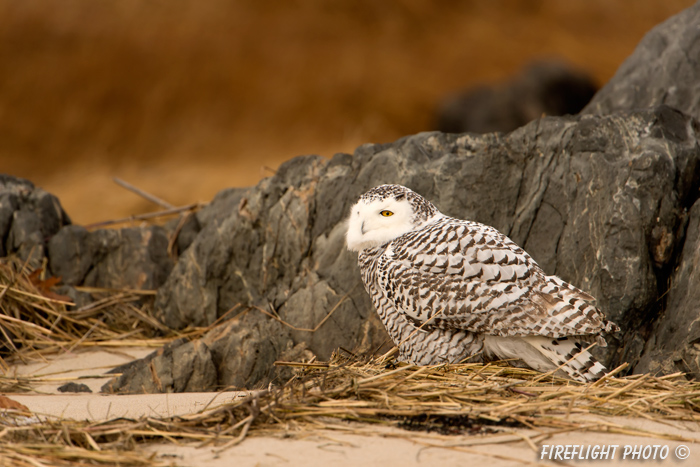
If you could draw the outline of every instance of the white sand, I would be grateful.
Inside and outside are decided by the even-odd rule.
[[[342,433],[326,430],[303,439],[284,439],[268,437],[250,437],[240,444],[217,454],[210,448],[181,447],[159,444],[148,448],[175,461],[179,465],[197,467],[229,467],[235,459],[235,466],[257,466],[302,465],[306,467],[393,466],[506,466],[541,465],[620,466],[649,465],[660,466],[697,465],[700,458],[700,445],[622,435],[612,435],[596,433],[556,435],[543,444],[598,445],[619,444],[614,460],[568,460],[556,462],[540,459],[540,450],[536,453],[525,441],[500,444],[469,445],[476,438],[480,441],[486,440],[473,436],[429,437],[422,434],[394,429],[385,431],[384,435],[375,434],[367,436]],[[662,461],[622,459],[625,445],[669,445],[668,459]],[[690,449],[690,457],[683,462],[675,458],[674,451],[679,444],[686,444]],[[427,447],[425,443],[444,447]]]
[[[427,466],[505,466],[542,465],[620,466],[651,465],[659,466],[700,465],[700,425],[674,422],[661,423],[643,419],[587,417],[593,421],[601,421],[687,438],[684,442],[609,433],[564,433],[554,435],[539,443],[550,445],[582,445],[584,449],[597,445],[617,445],[614,460],[572,460],[556,461],[540,458],[541,446],[536,453],[526,441],[503,442],[517,436],[535,437],[538,433],[528,430],[518,430],[486,436],[443,436],[391,428],[381,429],[355,424],[338,423],[337,428],[305,433],[292,433],[293,437],[285,438],[283,432],[278,436],[250,436],[240,444],[219,452],[210,447],[200,448],[161,443],[147,446],[147,450],[176,465],[199,467],[301,465],[305,466],[336,467],[363,465],[396,466],[422,465]],[[5,394],[10,398],[23,404],[38,416],[52,416],[82,420],[97,420],[118,417],[166,416],[192,413],[245,395],[245,392],[126,395],[104,395],[97,392],[110,377],[103,374],[115,366],[146,355],[154,349],[135,348],[124,351],[92,350],[54,358],[50,362],[19,365],[13,368],[17,375],[40,377],[36,390],[45,394]],[[649,446],[668,446],[668,454],[666,460],[623,459],[625,446]],[[68,381],[87,384],[95,393],[59,394],[56,388]],[[687,460],[679,460],[676,455],[678,445],[686,445],[690,452]]]
[[[103,349],[91,349],[83,350],[50,358],[48,362],[39,361],[27,364],[21,364],[13,367],[11,371],[17,376],[38,378],[43,381],[38,384],[33,385],[35,392],[59,393],[58,387],[68,382],[73,382],[85,384],[94,392],[99,392],[102,385],[113,377],[105,373],[117,366],[146,356],[157,349],[153,348],[134,347],[135,348]]]
[[[131,418],[169,416],[194,413],[248,394],[244,392],[155,394],[127,395],[111,395],[99,393],[101,386],[110,380],[113,376],[104,373],[119,365],[146,356],[154,350],[149,348],[131,348],[124,351],[91,350],[55,358],[49,361],[17,366],[13,368],[17,375],[42,379],[40,383],[33,386],[39,394],[25,393],[10,395],[12,399],[26,406],[36,415],[52,416],[80,420],[101,420],[119,417]],[[94,393],[60,393],[57,388],[70,381],[87,385]]]

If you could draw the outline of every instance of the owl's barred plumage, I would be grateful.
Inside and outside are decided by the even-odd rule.
[[[595,360],[586,349],[591,343],[606,346],[602,333],[617,331],[617,326],[607,320],[596,307],[594,298],[555,276],[547,276],[531,257],[506,236],[486,225],[445,216],[431,203],[407,188],[397,185],[383,185],[366,192],[352,209],[348,226],[347,242],[349,249],[359,252],[358,260],[364,284],[380,317],[393,341],[399,348],[399,358],[410,363],[424,365],[458,362],[481,352],[488,356],[503,359],[518,359],[536,370],[549,371],[560,367],[567,376],[580,381],[592,381],[606,373],[605,367]]]

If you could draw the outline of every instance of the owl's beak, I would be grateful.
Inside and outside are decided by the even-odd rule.
[[[363,235],[365,234],[364,227],[364,220],[361,225],[361,234]]]

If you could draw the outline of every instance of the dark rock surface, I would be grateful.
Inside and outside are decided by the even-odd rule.
[[[32,266],[38,267],[46,256],[46,243],[61,227],[70,223],[70,219],[63,210],[57,198],[43,190],[34,186],[30,181],[0,174],[0,257],[15,253],[23,260],[28,260]]]
[[[173,266],[173,261],[167,256],[168,237],[166,231],[160,226],[148,226],[139,228],[126,228],[118,230],[98,230],[91,233],[87,244],[93,255],[92,267],[87,273],[83,281],[83,285],[98,287],[117,288],[156,289],[165,281]]]
[[[535,62],[508,82],[498,85],[474,87],[448,97],[441,104],[437,113],[437,127],[439,131],[454,133],[469,132],[479,133],[512,131],[542,116],[559,116],[576,114],[587,105],[598,89],[589,74],[557,61]]]
[[[178,392],[196,392],[216,389],[216,372],[211,360],[210,350],[202,341],[188,342],[185,337],[166,344],[164,347],[143,358],[112,369],[109,373],[122,373],[119,377],[102,386],[102,392],[149,393]]]
[[[153,290],[162,285],[173,267],[174,262],[168,255],[167,251],[169,239],[165,229],[158,226],[152,226],[114,230],[98,230],[91,232],[80,226],[70,225],[62,228],[48,242],[49,269],[54,276],[61,277],[63,283],[70,286],[82,285],[86,286],[116,289],[144,289]]]
[[[256,312],[244,312],[216,327],[202,339],[189,341],[183,338],[173,342],[146,357],[113,369],[109,372],[122,374],[102,387],[102,392],[121,393],[186,392],[265,387],[271,382],[282,383],[293,375],[287,367],[276,367],[272,364],[277,359],[284,361],[308,361],[313,355],[307,351],[304,343],[294,344],[287,329],[278,322]]]
[[[602,115],[621,110],[648,108],[664,104],[674,107],[695,118],[700,120],[700,39],[700,2],[669,19],[646,34],[633,53],[620,67],[612,79],[602,88],[585,108],[583,113]]]
[[[682,371],[697,379],[700,377],[700,201],[696,201],[689,213],[687,232],[681,258],[671,276],[664,310],[657,319],[650,336],[644,348],[644,352],[639,365],[634,369],[638,372],[667,373]]]
[[[76,393],[92,393],[92,391],[86,384],[70,382],[58,387],[58,391],[63,393],[67,392]]]
[[[156,226],[115,230],[97,230],[89,232],[81,226],[73,225],[55,196],[35,186],[29,181],[0,173],[0,257],[15,254],[23,260],[29,260],[29,265],[34,268],[41,267],[43,260],[47,259],[51,274],[60,277],[67,286],[81,285],[110,288],[156,289],[164,282],[175,262],[167,255],[168,233],[164,228]],[[184,248],[196,234],[199,223],[194,219],[182,229],[184,239],[181,243]]]
[[[63,228],[48,241],[49,264],[52,274],[61,278],[65,285],[83,285],[95,287],[114,288],[156,289],[163,283],[173,266],[173,261],[167,256],[168,237],[164,229],[157,226],[151,226],[140,228],[126,228],[118,230],[97,230],[91,233],[81,226],[71,225]]]

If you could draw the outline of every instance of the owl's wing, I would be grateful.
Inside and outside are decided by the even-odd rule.
[[[608,324],[595,306],[593,297],[553,276],[547,276],[528,254],[507,237],[491,227],[472,222],[450,219],[421,231],[403,236],[391,243],[385,252],[379,282],[387,298],[417,326],[452,328],[503,336],[535,334],[556,337],[574,335],[599,334]]]

